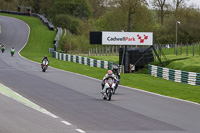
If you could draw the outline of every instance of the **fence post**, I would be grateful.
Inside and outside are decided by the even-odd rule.
[[[110,46],[108,46],[109,52],[109,57],[110,55]]]
[[[116,57],[118,54],[118,46],[116,46]]]
[[[200,55],[200,41],[199,43],[199,57]]]
[[[175,46],[176,44],[174,42],[174,56],[175,54]]]
[[[99,51],[99,55],[102,56],[102,50],[100,46]]]
[[[106,57],[107,55],[107,45],[106,47]]]
[[[192,43],[193,45],[193,57],[194,55],[194,43]]]
[[[158,45],[159,53],[160,59],[161,57],[161,47],[162,46]]]
[[[182,41],[181,44],[180,55],[182,55]]]
[[[96,51],[95,49],[96,53],[95,52],[96,56],[98,56],[98,52],[97,45],[96,46]]]
[[[188,41],[187,43],[186,46],[187,44],[186,49],[186,56],[188,56]]]
[[[114,54],[114,46],[112,46],[112,57]]]

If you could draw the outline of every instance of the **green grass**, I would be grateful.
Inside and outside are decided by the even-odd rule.
[[[105,74],[108,71],[104,69],[87,66],[80,64],[69,62],[62,61],[52,58],[52,54],[48,54],[48,48],[50,47],[54,47],[52,43],[55,36],[55,32],[49,31],[46,26],[42,24],[42,23],[39,19],[31,17],[17,16],[13,15],[9,15],[9,16],[14,17],[16,17],[26,22],[30,27],[31,28],[31,32],[29,40],[27,46],[22,50],[21,54],[27,58],[38,62],[41,62],[41,60],[44,55],[48,55],[49,57],[50,62],[50,66],[64,70],[73,72],[89,76],[94,78],[101,79],[102,79]],[[194,86],[186,84],[178,83],[150,76],[147,74],[136,73],[132,73],[130,74],[121,74],[121,79],[120,84],[123,85],[152,92],[164,95],[178,98],[195,102],[200,103],[200,86]],[[118,59],[118,56],[101,56],[97,57],[92,57],[92,58],[104,60],[112,61],[117,63]],[[173,59],[178,59],[178,57],[170,57],[171,61]],[[190,59],[189,58],[186,64],[190,62],[190,63],[195,61],[190,61],[189,62]],[[185,65],[180,65],[174,64],[180,67]],[[182,64],[184,62],[185,58],[184,60],[180,60],[178,61],[183,61]],[[197,58],[193,60],[198,60],[198,58]],[[99,84],[99,89],[100,87],[100,82]],[[180,64],[181,62],[177,63]]]
[[[104,60],[113,62],[117,64],[119,64],[119,56],[91,56],[93,57],[89,56],[87,57],[90,58],[91,58],[99,60]]]

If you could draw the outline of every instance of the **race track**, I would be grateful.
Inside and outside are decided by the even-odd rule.
[[[43,118],[36,121],[33,125],[37,122],[38,126],[46,121],[46,130],[52,126],[52,124],[59,124],[58,118],[72,123],[72,126],[56,126],[54,133],[55,132],[79,132],[73,129],[79,128],[88,133],[168,133],[198,133],[200,130],[200,106],[196,104],[174,99],[152,94],[121,86],[117,89],[117,94],[112,97],[112,101],[103,101],[100,92],[100,80],[94,79],[84,76],[51,68],[48,69],[45,73],[41,72],[40,64],[27,60],[16,53],[26,44],[26,42],[28,37],[29,29],[25,23],[19,20],[12,18],[0,16],[0,23],[2,31],[0,35],[0,42],[3,42],[6,46],[6,50],[4,54],[0,53],[0,82],[33,102],[49,111],[59,117],[52,120],[48,120],[47,116],[41,113],[31,109],[17,103],[12,109],[16,106],[16,110],[20,110],[26,114],[30,111],[31,116],[35,118]],[[0,118],[0,131],[6,132],[8,128],[10,125],[14,131],[7,131],[8,132],[22,133],[28,130],[27,128],[31,129],[31,122],[34,118],[28,117],[24,118],[23,113],[18,115],[18,119],[14,117],[11,123],[9,117]],[[19,119],[23,119],[22,124],[28,121],[30,126],[20,127],[14,126],[14,121],[18,123]],[[14,101],[0,94],[0,99],[4,99],[6,105],[10,104],[12,105]],[[6,112],[4,106],[1,104],[0,112],[6,113],[2,116],[7,116],[17,111]],[[16,50],[14,57],[10,56],[9,50],[11,46],[15,46]],[[39,130],[44,131],[40,126],[35,132]],[[3,124],[5,120],[7,123]]]

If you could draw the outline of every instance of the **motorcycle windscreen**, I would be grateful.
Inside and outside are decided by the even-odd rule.
[[[47,65],[50,63],[46,60],[43,60],[42,64]]]
[[[113,81],[113,79],[111,78],[109,78],[108,81],[109,84],[111,85]]]

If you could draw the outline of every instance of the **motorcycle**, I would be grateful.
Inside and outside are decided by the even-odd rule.
[[[108,80],[107,79],[103,90],[105,90],[105,91],[102,95],[104,100],[106,100],[110,101],[113,93],[113,91],[115,87],[114,79],[110,78]]]
[[[2,54],[5,50],[5,48],[1,48]]]
[[[42,71],[45,72],[47,70],[49,62],[47,61],[49,60],[43,60],[42,64],[41,65]]]
[[[14,50],[11,50],[11,56],[13,56],[15,52]]]
[[[120,80],[118,79],[116,80],[114,80],[115,86],[113,92],[114,95],[116,91]]]

